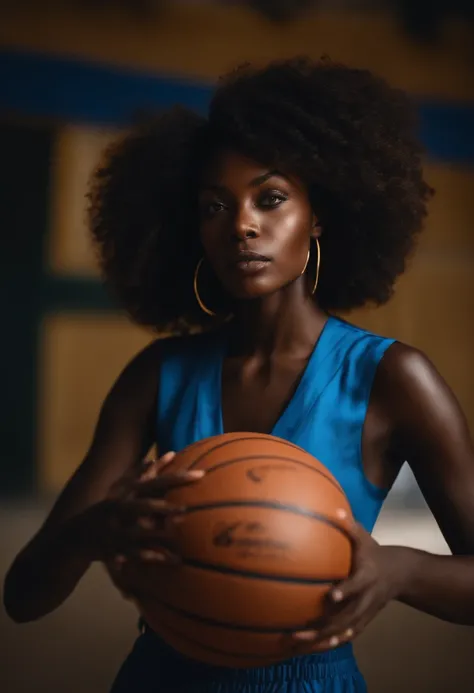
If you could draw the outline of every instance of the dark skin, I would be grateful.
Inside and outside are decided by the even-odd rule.
[[[360,527],[353,526],[353,569],[350,577],[329,592],[326,618],[294,636],[296,653],[331,647],[355,637],[392,598],[448,621],[474,625],[474,451],[466,421],[454,396],[428,359],[415,349],[396,343],[387,352],[378,368],[363,431],[363,465],[368,479],[377,486],[389,487],[407,459],[454,556],[437,556],[404,547],[381,546]],[[251,430],[270,433],[294,392],[327,318],[309,292],[314,278],[304,272],[310,241],[324,233],[310,205],[303,183],[231,152],[222,152],[203,173],[200,196],[200,232],[206,258],[229,295],[234,296],[233,340],[223,368],[222,405],[225,431]],[[34,620],[58,607],[72,591],[93,560],[107,561],[120,574],[128,562],[160,562],[168,571],[176,560],[172,529],[183,509],[171,507],[162,499],[169,486],[199,482],[197,477],[169,475],[165,466],[174,453],[166,454],[154,467],[143,467],[142,459],[154,440],[153,424],[160,346],[157,341],[136,357],[119,378],[104,405],[90,451],[82,465],[65,488],[43,527],[16,559],[6,579],[4,597],[7,610],[16,621]],[[235,263],[239,251],[251,250],[269,258],[260,266]]]

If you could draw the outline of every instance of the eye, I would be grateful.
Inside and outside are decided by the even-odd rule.
[[[200,206],[202,215],[207,218],[214,216],[219,213],[227,209],[223,203],[216,200],[211,201],[206,201],[202,202]]]
[[[273,208],[278,206],[289,198],[285,194],[277,191],[269,191],[260,196],[259,202],[260,206],[266,208]]]

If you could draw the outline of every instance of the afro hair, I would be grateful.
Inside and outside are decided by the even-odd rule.
[[[427,212],[427,203],[433,191],[423,178],[421,147],[417,141],[415,111],[407,95],[368,71],[344,66],[325,59],[318,61],[301,58],[268,64],[264,69],[243,65],[219,81],[206,118],[179,107],[149,118],[109,148],[93,177],[90,192],[90,224],[106,281],[134,321],[158,330],[208,327],[220,319],[207,317],[199,308],[193,290],[193,272],[203,253],[200,241],[197,199],[200,171],[212,155],[221,148],[233,149],[260,163],[299,177],[307,187],[308,196],[322,226],[320,279],[315,298],[321,308],[329,312],[346,312],[366,304],[380,305],[390,300],[397,277],[403,273]]]

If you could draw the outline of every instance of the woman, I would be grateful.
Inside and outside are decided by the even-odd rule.
[[[325,619],[317,624],[306,623],[294,634],[295,658],[276,666],[239,671],[217,669],[186,660],[165,645],[146,625],[113,686],[114,693],[188,691],[360,692],[366,689],[352,654],[351,642],[390,600],[396,599],[445,620],[474,625],[474,453],[466,422],[453,395],[427,358],[411,347],[370,334],[332,316],[333,312],[388,300],[422,226],[431,189],[425,184],[407,98],[368,72],[323,61],[293,60],[255,70],[245,66],[220,82],[206,120],[181,109],[166,113],[113,146],[92,184],[91,222],[106,278],[136,322],[162,328],[198,327],[202,334],[153,342],[124,369],[105,401],[90,450],[61,495],[43,527],[16,559],[5,581],[5,604],[10,617],[19,622],[35,620],[61,605],[93,561],[112,561],[126,585],[127,567],[152,561],[166,570],[179,570],[173,544],[173,526],[182,511],[161,500],[165,490],[174,484],[199,483],[199,474],[179,476],[165,472],[173,453],[163,455],[159,472],[145,469],[141,461],[154,442],[161,452],[178,450],[203,437],[229,431],[271,432],[301,445],[327,465],[345,489],[355,515],[353,574],[330,591]],[[384,498],[407,459],[454,555],[445,557],[401,547],[381,546],[369,536]]]

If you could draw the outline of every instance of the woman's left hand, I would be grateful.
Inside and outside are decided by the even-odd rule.
[[[390,546],[380,546],[361,525],[354,524],[350,534],[353,545],[352,568],[350,577],[334,586],[327,596],[327,602],[323,616],[312,628],[294,633],[293,639],[301,645],[301,650],[323,650],[336,647],[353,639],[363,631],[370,621],[393,599],[400,593],[406,573],[406,553],[402,547]]]

